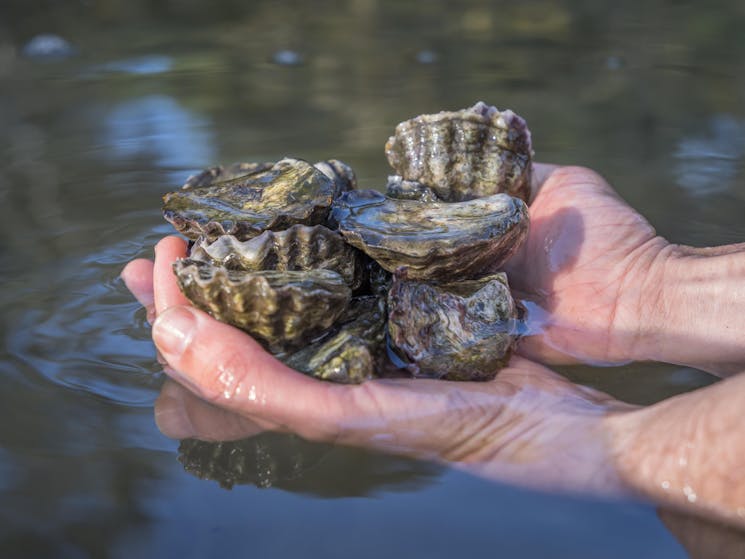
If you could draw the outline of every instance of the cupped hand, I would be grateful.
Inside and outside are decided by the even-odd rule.
[[[614,441],[613,418],[632,408],[594,390],[576,385],[542,366],[517,356],[493,381],[477,383],[403,379],[377,379],[355,386],[331,384],[307,377],[287,367],[262,349],[250,336],[190,306],[178,289],[170,265],[185,254],[185,242],[170,236],[159,243],[154,264],[140,259],[129,264],[122,275],[127,285],[145,305],[152,303],[157,316],[153,328],[154,341],[167,364],[166,371],[179,384],[167,383],[155,408],[160,429],[170,437],[216,440],[244,438],[265,429],[293,432],[309,440],[346,444],[458,464],[495,478],[533,486],[617,493],[623,489],[613,466]]]
[[[511,286],[528,301],[528,327],[531,335],[522,340],[520,352],[535,360],[553,364],[583,362],[598,364],[626,362],[635,358],[635,347],[643,329],[645,307],[655,291],[654,270],[664,255],[668,244],[641,215],[623,201],[602,177],[589,169],[578,167],[560,167],[536,164],[532,199],[529,208],[531,223],[527,241],[506,267]]]

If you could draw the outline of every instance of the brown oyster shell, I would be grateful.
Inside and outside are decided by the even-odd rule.
[[[442,201],[430,187],[416,181],[409,181],[398,175],[393,175],[388,177],[386,188],[386,195],[392,198],[412,200],[416,200],[422,202],[433,202]]]
[[[356,189],[357,185],[356,175],[351,167],[340,160],[332,159],[315,163],[314,167],[325,174],[328,177],[333,180],[336,186],[335,191],[335,197],[337,197],[342,193],[347,191]]]
[[[327,269],[339,273],[354,291],[363,283],[364,269],[362,259],[364,255],[346,242],[340,234],[321,225],[311,226],[295,225],[283,231],[266,231],[258,236],[246,241],[240,241],[234,236],[224,235],[211,242],[205,238],[199,238],[191,249],[190,258],[207,261],[232,270],[255,271],[261,270],[304,271],[315,269]]]
[[[193,176],[190,176],[182,187],[182,189],[188,189],[205,187],[217,183],[261,172],[267,171],[273,167],[274,163],[270,162],[238,162],[225,166],[216,166],[210,167]]]
[[[411,281],[396,273],[388,298],[388,332],[391,346],[409,364],[407,368],[414,377],[431,377],[452,380],[491,380],[507,362],[517,339],[519,310],[510,293],[506,275],[500,273],[483,278],[439,285],[431,283]]]
[[[391,273],[400,267],[406,268],[409,279],[443,280],[478,277],[496,269],[516,251],[527,236],[528,228],[527,207],[522,200],[502,194],[456,203],[435,202],[431,203],[394,199],[372,190],[346,192],[333,204],[332,217],[339,223],[339,229],[347,242],[365,252]]]
[[[351,298],[351,291],[339,274],[328,270],[294,271],[283,271],[265,270],[253,272],[230,270],[201,261],[189,259],[176,260],[173,266],[180,289],[195,306],[209,313],[218,320],[242,329],[264,342],[270,351],[275,353],[310,342],[327,331],[344,312]]]
[[[436,114],[421,115],[398,124],[394,134],[386,143],[385,150],[389,163],[397,173],[406,179],[420,182],[432,188],[438,197],[447,201],[462,201],[504,192],[528,201],[530,193],[532,148],[531,136],[524,119],[509,110],[501,111],[478,101],[473,107],[455,112],[444,111]]]
[[[181,233],[193,240],[202,235],[212,240],[221,235],[230,234],[242,240],[257,236],[265,230],[281,230],[298,223],[309,225],[319,224],[325,220],[334,197],[335,183],[323,173],[305,161],[287,158],[277,162],[269,169],[196,188],[183,189],[164,195],[163,216]]]
[[[385,335],[386,316],[385,299],[376,296],[353,297],[349,307],[338,321],[338,327],[330,336],[287,357],[279,356],[286,364],[297,370],[314,377],[339,383],[360,383],[374,376],[382,358]]]

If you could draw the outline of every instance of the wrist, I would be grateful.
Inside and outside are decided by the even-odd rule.
[[[745,449],[740,430],[740,420],[745,384],[745,376],[738,376],[697,391],[669,399],[649,407],[607,417],[614,464],[624,485],[638,495],[667,506],[693,512],[698,512],[740,525],[745,524],[745,486],[739,476],[744,464]]]
[[[718,374],[730,374],[745,369],[745,265],[745,245],[735,245],[710,249],[702,249],[670,244],[661,249],[646,272],[638,310],[638,333],[634,349],[634,359],[661,361],[695,367]]]

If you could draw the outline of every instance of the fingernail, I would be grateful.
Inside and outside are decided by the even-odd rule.
[[[168,396],[163,396],[156,402],[155,413],[155,418],[156,424],[161,432],[169,438],[178,439],[185,439],[196,435],[190,419],[184,407],[184,402],[182,398],[175,398]]]
[[[196,318],[189,308],[185,307],[172,307],[160,314],[153,324],[153,339],[158,349],[169,362],[173,365],[172,359],[177,358],[183,353],[190,341],[192,334],[196,327]]]

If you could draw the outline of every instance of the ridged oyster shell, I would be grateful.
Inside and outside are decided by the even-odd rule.
[[[398,175],[393,175],[388,177],[386,188],[386,195],[392,198],[412,200],[416,200],[422,202],[436,202],[441,200],[430,187],[416,181],[407,180]]]
[[[249,272],[230,270],[198,260],[182,259],[174,262],[174,269],[180,289],[195,306],[207,312],[217,319],[242,329],[264,342],[268,349],[274,353],[302,345],[325,333],[345,311],[351,298],[351,290],[339,274],[330,270],[288,271],[280,272],[272,270]]]
[[[232,270],[256,271],[260,270],[303,271],[315,269],[327,269],[339,273],[352,290],[357,289],[363,281],[364,269],[362,259],[364,255],[343,240],[340,234],[321,225],[311,226],[295,225],[283,231],[266,231],[258,236],[243,242],[230,235],[224,235],[211,242],[205,238],[197,239],[189,254],[192,259],[208,261]]]
[[[163,215],[179,232],[194,240],[201,235],[213,240],[221,235],[230,234],[242,240],[257,236],[265,230],[281,230],[296,224],[313,225],[323,223],[327,216],[336,190],[334,181],[305,161],[287,158],[279,161],[270,168],[200,187],[183,189],[164,195]]]
[[[332,215],[347,242],[365,252],[391,273],[400,267],[406,268],[409,279],[443,280],[477,277],[496,269],[514,253],[524,240],[528,231],[527,207],[520,199],[501,194],[458,203],[433,202],[429,203],[389,198],[376,191],[364,190],[344,193],[334,204]]]
[[[181,189],[186,189],[199,188],[245,176],[270,170],[275,163],[269,162],[238,162],[225,166],[221,165],[210,167],[193,176],[189,177]]]
[[[506,275],[499,273],[484,278],[448,284],[437,284],[407,280],[404,276],[395,275],[388,297],[388,332],[391,346],[409,364],[408,368],[413,376],[441,378],[452,380],[491,380],[508,361],[517,337],[519,310],[510,293]]]
[[[478,101],[473,107],[455,112],[445,111],[435,114],[421,115],[397,125],[394,136],[390,137],[385,147],[386,156],[394,170],[405,179],[419,182],[433,189],[438,197],[447,201],[460,201],[505,192],[527,201],[530,193],[532,147],[530,133],[524,120],[510,110],[502,111]]]
[[[327,337],[287,357],[279,356],[284,362],[295,369],[320,379],[341,383],[359,383],[373,377],[380,363],[385,336],[386,314],[385,299],[377,296],[364,296],[353,298],[348,309],[338,321],[338,327]]]

